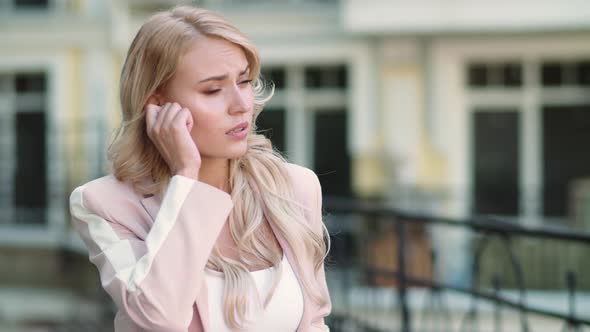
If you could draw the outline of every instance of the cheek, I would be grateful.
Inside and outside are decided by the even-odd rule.
[[[255,99],[254,92],[252,87],[250,87],[246,95],[246,99],[248,100],[249,105],[251,105],[251,110],[255,109],[254,108]]]
[[[223,111],[223,106],[221,103],[213,101],[203,102],[205,101],[199,101],[186,106],[191,112],[193,119],[195,128],[205,129],[211,129],[220,128],[223,124],[222,120],[224,112]]]

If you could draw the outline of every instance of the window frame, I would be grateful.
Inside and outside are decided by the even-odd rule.
[[[16,56],[0,55],[0,72],[10,73],[25,72],[43,72],[47,74],[46,89],[46,117],[47,135],[46,140],[47,150],[47,194],[48,202],[47,223],[43,225],[34,225],[0,224],[0,244],[11,246],[32,246],[53,247],[62,245],[65,237],[70,241],[66,225],[67,214],[64,208],[68,196],[65,191],[66,176],[64,152],[65,130],[61,127],[66,124],[65,119],[65,90],[65,72],[66,62],[63,56],[56,54],[41,54],[39,55],[24,55]]]
[[[461,37],[445,37],[438,39],[432,48],[427,60],[432,69],[432,88],[427,98],[431,97],[432,128],[430,134],[435,148],[447,156],[449,173],[448,179],[449,193],[452,197],[441,206],[441,212],[460,216],[468,216],[472,206],[473,180],[469,175],[473,167],[473,158],[470,152],[472,139],[468,119],[471,111],[477,107],[490,107],[511,106],[521,110],[521,141],[522,151],[520,171],[520,186],[521,213],[513,218],[525,224],[535,226],[543,223],[564,222],[564,218],[543,217],[541,206],[542,170],[540,111],[545,104],[563,101],[573,105],[587,102],[590,96],[582,94],[580,89],[569,86],[550,88],[543,88],[539,71],[541,63],[548,60],[558,59],[563,62],[590,56],[590,44],[582,42],[588,38],[588,32],[563,36],[530,36],[525,39],[511,36],[496,36],[482,37],[475,43],[472,39]],[[522,88],[511,91],[502,91],[498,89],[471,91],[465,79],[465,72],[469,64],[475,62],[495,62],[499,59],[505,60],[518,59],[522,60],[523,80]]]

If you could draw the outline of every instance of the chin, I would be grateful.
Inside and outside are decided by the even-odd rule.
[[[245,143],[243,146],[237,147],[233,149],[230,150],[232,151],[227,151],[226,157],[229,159],[238,159],[242,157],[246,154],[248,150],[248,147]]]

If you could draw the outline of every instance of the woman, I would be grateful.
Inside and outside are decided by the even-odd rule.
[[[260,62],[256,49],[240,31],[213,13],[192,7],[179,7],[154,15],[142,26],[130,46],[122,72],[120,88],[123,123],[109,150],[112,174],[75,188],[70,199],[73,223],[88,247],[90,260],[99,269],[102,285],[119,308],[115,321],[115,331],[328,331],[323,320],[332,310],[322,263],[327,251],[321,212],[321,189],[316,174],[305,168],[287,163],[274,152],[269,141],[255,132],[255,120],[268,98],[262,98],[263,86],[259,78]]]

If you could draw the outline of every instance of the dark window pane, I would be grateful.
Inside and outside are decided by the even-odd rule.
[[[48,8],[49,4],[49,0],[13,0],[13,2],[14,8],[21,9],[27,9]]]
[[[315,124],[314,157],[315,163],[314,167],[315,171],[318,175],[323,191],[324,195],[347,197],[351,196],[351,164],[347,149],[347,112],[343,110],[336,110],[334,111],[319,111],[315,113]]]
[[[474,141],[473,145],[474,167],[474,212],[478,214],[489,214],[516,215],[519,211],[519,195],[518,191],[519,185],[518,177],[519,163],[519,114],[515,111],[510,110],[504,111],[493,111],[477,110],[473,116]]]
[[[574,180],[590,177],[590,156],[587,152],[587,142],[590,142],[590,105],[582,105],[580,106],[555,106],[543,108],[543,167],[544,199],[543,210],[545,216],[566,216],[568,211],[567,207],[570,202],[570,187]]]
[[[522,85],[522,66],[517,63],[510,63],[502,66],[502,82],[504,86],[509,87],[518,87]]]
[[[338,66],[309,67],[305,68],[305,86],[308,88],[346,88],[347,84],[347,67],[344,65],[336,65]]]
[[[322,82],[321,75],[321,68],[317,67],[307,67],[309,68],[305,68],[304,77],[305,75],[305,87],[310,88],[317,88],[321,87]]]
[[[47,205],[47,200],[46,193],[47,189],[46,172],[46,121],[44,112],[27,112],[25,113],[16,113],[16,166],[14,190],[14,199],[17,223],[45,223],[45,212]]]
[[[17,93],[44,92],[45,92],[46,88],[46,75],[42,73],[20,73],[15,75],[15,87]]]
[[[285,139],[286,135],[285,128],[285,111],[282,109],[269,109],[267,108],[262,111],[257,118],[257,132],[262,134],[271,140],[274,148],[284,154],[285,152]]]
[[[348,73],[347,66],[343,65],[344,66],[340,66],[338,70],[338,87],[345,88],[348,86]]]
[[[558,86],[563,84],[563,75],[564,69],[561,63],[555,63],[543,63],[541,70],[542,86]]]
[[[576,69],[577,82],[579,85],[586,86],[590,86],[590,60],[585,60],[587,61],[582,61],[578,63],[577,62]]]
[[[270,67],[272,68],[266,68],[262,69],[262,73],[261,73],[264,80],[268,80],[274,83],[275,88],[278,89],[284,89],[285,87],[285,83],[286,79],[285,70],[284,68],[276,68]]]
[[[470,87],[483,87],[489,84],[488,70],[488,66],[484,64],[473,64],[468,67],[468,83]]]
[[[332,68],[329,68],[324,71],[324,86],[328,87],[339,88],[346,88],[347,84],[347,73],[346,66],[343,65]]]

